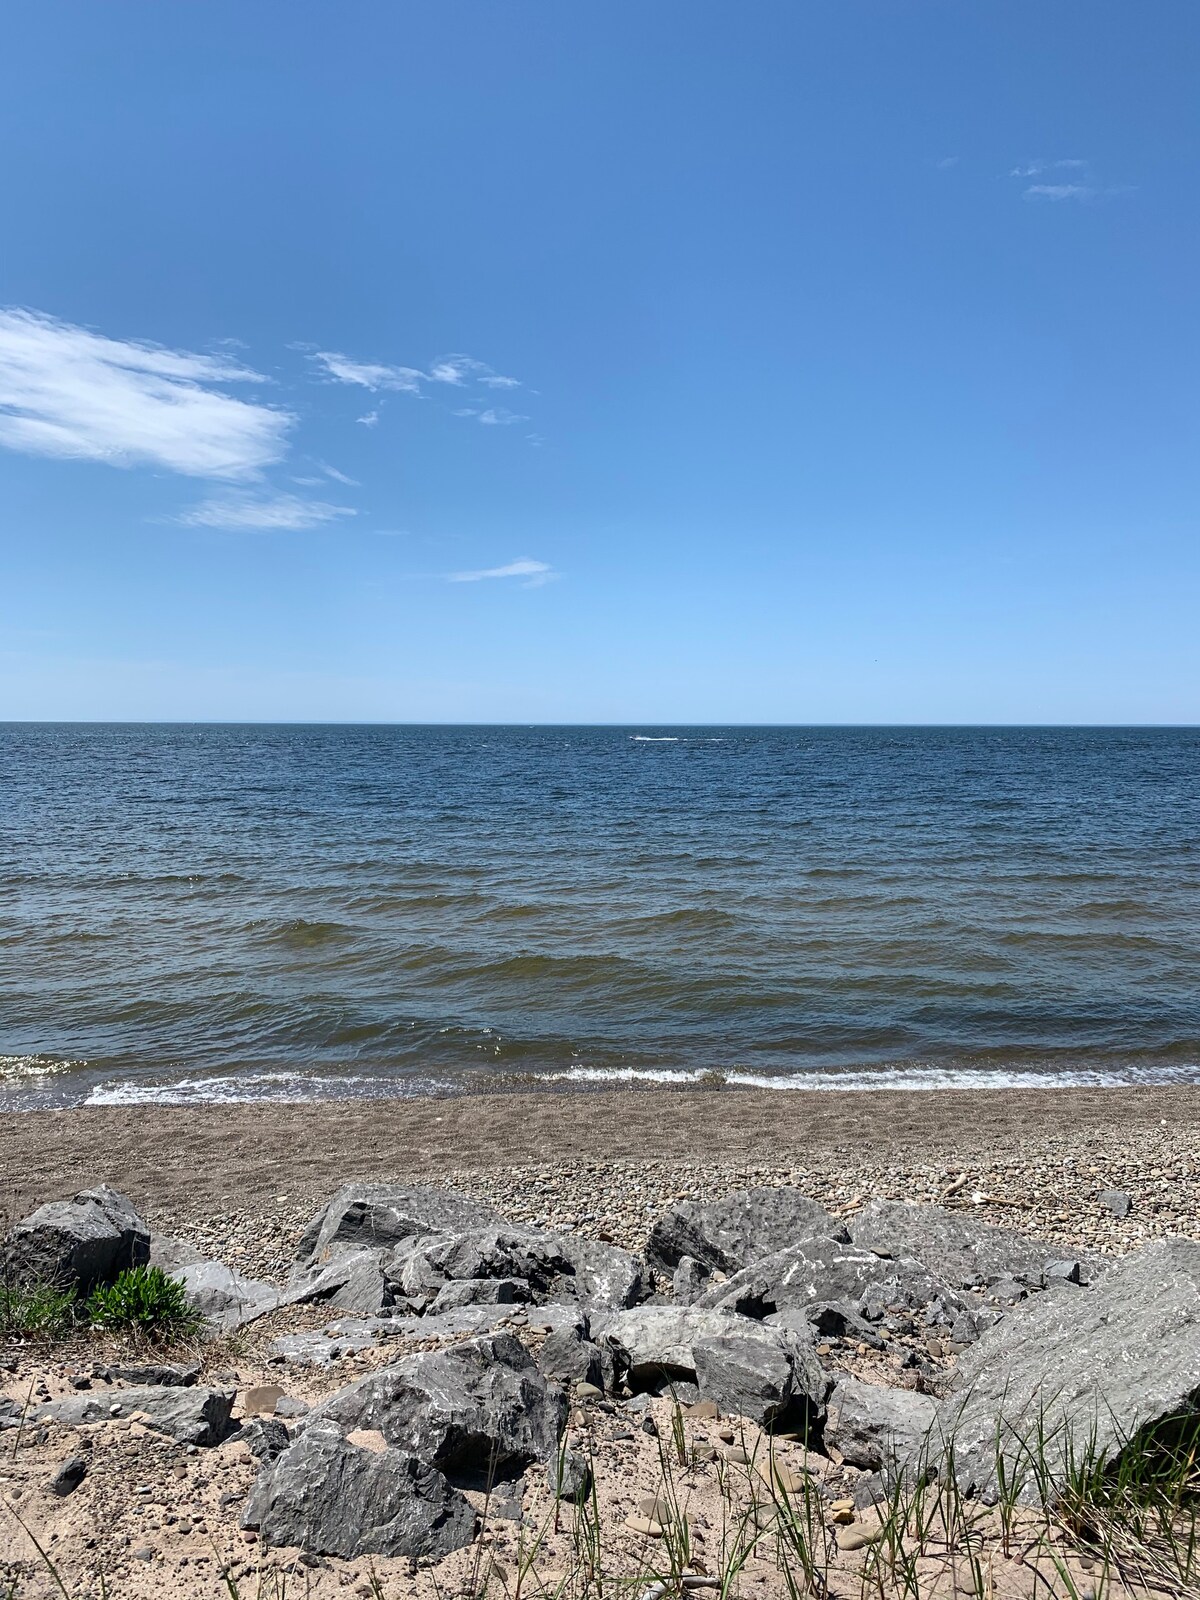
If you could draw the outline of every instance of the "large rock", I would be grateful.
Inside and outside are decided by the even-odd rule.
[[[343,1185],[320,1212],[310,1220],[297,1247],[297,1268],[299,1272],[328,1261],[346,1249],[376,1249],[390,1251],[406,1240],[436,1233],[452,1233],[501,1224],[501,1219],[490,1207],[443,1189],[355,1181]]]
[[[936,1437],[937,1402],[931,1397],[914,1391],[869,1384],[849,1375],[840,1377],[829,1398],[824,1434],[825,1444],[836,1448],[848,1464],[872,1471],[918,1460]]]
[[[51,1284],[63,1290],[73,1289],[85,1295],[98,1284],[110,1282],[122,1271],[145,1263],[149,1260],[150,1231],[127,1198],[105,1185],[76,1194],[72,1199],[47,1203],[16,1224],[0,1249],[4,1274],[10,1282]]]
[[[987,1223],[971,1215],[946,1210],[933,1205],[873,1199],[851,1223],[850,1234],[856,1246],[916,1260],[958,1288],[985,1286],[1008,1278],[1038,1289],[1062,1273],[1049,1270],[1062,1264],[1063,1246],[1031,1238]],[[1071,1251],[1071,1259],[1079,1263],[1086,1278],[1094,1277],[1111,1263],[1090,1252]]]
[[[965,1301],[942,1279],[911,1258],[885,1259],[868,1250],[823,1237],[802,1240],[750,1266],[723,1283],[713,1285],[696,1303],[696,1308],[725,1310],[760,1319],[777,1312],[834,1302],[847,1305],[854,1314],[880,1315],[885,1307],[896,1305],[909,1310],[920,1309],[935,1323],[949,1322],[966,1308]]]
[[[818,1235],[846,1239],[845,1226],[830,1216],[818,1203],[792,1187],[747,1190],[712,1201],[679,1203],[662,1215],[653,1227],[647,1249],[647,1260],[655,1270],[670,1276],[684,1257],[692,1257],[707,1273],[717,1270],[729,1275],[803,1238]]]
[[[526,1285],[525,1297],[539,1303],[576,1299],[583,1304],[615,1309],[629,1304],[641,1291],[641,1266],[635,1257],[617,1247],[532,1229],[503,1225],[444,1235],[430,1235],[397,1249],[387,1270],[407,1298],[434,1304],[448,1283],[462,1281],[505,1280]]]
[[[470,1481],[506,1476],[536,1460],[546,1461],[556,1449],[567,1415],[566,1401],[557,1385],[547,1385],[521,1342],[508,1333],[477,1337],[443,1349],[408,1356],[355,1382],[313,1410],[304,1427],[315,1421],[333,1422],[345,1432],[364,1429],[380,1431],[389,1444],[444,1471],[455,1480]]]
[[[176,1270],[171,1275],[184,1286],[189,1304],[219,1331],[232,1331],[277,1308],[284,1301],[280,1291],[268,1283],[246,1278],[221,1262],[203,1261]]]
[[[949,1393],[938,1409],[939,1432],[953,1445],[956,1476],[985,1495],[994,1493],[997,1441],[1013,1472],[1026,1477],[1022,1498],[1033,1503],[1038,1490],[1029,1473],[1024,1442],[1036,1434],[1051,1477],[1060,1476],[1071,1457],[1107,1460],[1118,1455],[1127,1441],[1145,1427],[1192,1410],[1200,1396],[1200,1243],[1178,1238],[1143,1248],[1113,1267],[1087,1293],[1061,1287],[1030,1299],[985,1334],[958,1362]]]
[[[335,1426],[309,1426],[300,1439],[262,1469],[253,1486],[241,1520],[244,1528],[257,1530],[267,1545],[297,1546],[310,1553],[351,1559],[362,1555],[440,1557],[472,1541],[476,1516],[466,1499],[436,1469],[393,1448],[376,1453],[348,1442]]]
[[[227,1431],[234,1398],[234,1392],[195,1386],[138,1386],[116,1391],[77,1393],[39,1407],[33,1414],[36,1421],[52,1420],[70,1426],[138,1417],[149,1427],[183,1444],[210,1445],[219,1443]]]
[[[381,1251],[348,1247],[325,1264],[315,1266],[305,1275],[295,1280],[285,1297],[285,1303],[312,1302],[326,1304],[333,1308],[372,1317],[395,1302],[393,1287],[385,1270],[386,1254]]]
[[[731,1411],[770,1426],[790,1412],[819,1415],[828,1385],[816,1356],[811,1334],[794,1328],[770,1327],[727,1312],[671,1306],[642,1306],[592,1320],[592,1333],[600,1348],[610,1353],[616,1375],[635,1390],[660,1390],[671,1385],[695,1383],[703,1395]]]

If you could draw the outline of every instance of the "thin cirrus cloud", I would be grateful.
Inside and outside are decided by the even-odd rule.
[[[250,531],[298,531],[319,527],[344,517],[357,515],[353,508],[284,493],[264,495],[241,494],[215,496],[181,514],[176,520],[185,526]]]
[[[1043,181],[1027,183],[1022,192],[1022,198],[1037,201],[1084,201],[1115,196],[1129,192],[1129,186],[1103,186],[1094,181],[1088,161],[1076,157],[1052,160],[1034,160],[1012,167],[1007,176],[1023,180],[1038,179]]]
[[[297,420],[289,411],[234,397],[217,385],[262,383],[263,377],[232,358],[169,349],[137,340],[112,339],[38,311],[10,308],[0,310],[0,446],[28,454],[103,462],[122,467],[148,465],[187,476],[228,480],[251,479],[286,455],[288,435]]]
[[[447,574],[447,580],[454,583],[470,583],[491,580],[500,580],[518,578],[526,580],[522,587],[538,587],[550,582],[558,576],[548,563],[527,558],[523,558],[495,568],[463,571]]]
[[[527,416],[512,412],[503,407],[491,407],[483,408],[467,407],[454,410],[454,416],[476,418],[480,424],[487,426],[507,426],[530,420]]]
[[[437,358],[427,370],[378,362],[364,362],[338,352],[312,351],[309,356],[331,380],[368,389],[373,392],[389,391],[423,394],[422,384],[437,384],[462,387],[473,383],[489,389],[511,389],[520,387],[519,380],[496,373],[490,366],[469,356],[458,354]]]

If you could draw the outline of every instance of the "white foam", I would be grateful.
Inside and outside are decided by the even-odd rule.
[[[680,742],[679,736],[650,736],[636,735],[631,737],[631,742]]]
[[[1014,1067],[980,1068],[900,1065],[847,1069],[814,1068],[799,1072],[757,1072],[744,1069],[683,1069],[578,1067],[544,1075],[549,1079],[585,1083],[647,1083],[688,1085],[719,1080],[728,1086],[786,1090],[865,1091],[887,1089],[922,1091],[969,1088],[1113,1087],[1200,1082],[1200,1062],[1173,1067],[1049,1068],[1038,1070]]]
[[[45,1078],[82,1067],[85,1063],[68,1060],[56,1060],[36,1055],[0,1055],[0,1080],[24,1080]]]
[[[186,1078],[167,1083],[146,1083],[133,1080],[122,1080],[96,1086],[90,1092],[83,1104],[94,1106],[237,1104],[265,1101],[278,1104],[297,1104],[332,1098],[408,1097],[446,1092],[447,1086],[427,1079],[414,1080],[380,1079],[349,1075],[314,1076],[289,1072],[265,1072],[257,1073]]]

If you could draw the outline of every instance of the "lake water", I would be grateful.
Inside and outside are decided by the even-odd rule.
[[[0,725],[0,1106],[319,1097],[691,1079],[717,1073],[730,1083],[833,1086],[1194,1080],[1200,1076],[1200,730]]]

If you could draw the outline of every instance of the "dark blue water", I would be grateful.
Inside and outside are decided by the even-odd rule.
[[[1200,730],[476,728],[0,725],[0,1104],[402,1093],[518,1084],[677,1079],[718,1072],[731,1082],[818,1084],[1156,1080],[1200,1078]]]

